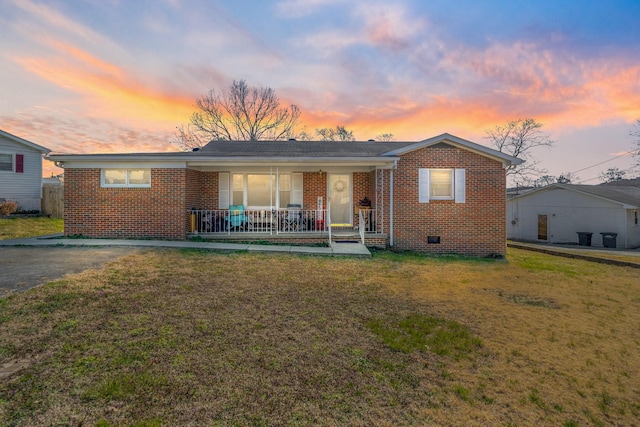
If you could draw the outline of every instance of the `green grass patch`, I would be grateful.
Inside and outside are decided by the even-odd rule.
[[[451,357],[457,360],[468,357],[472,357],[482,346],[482,341],[471,333],[469,329],[457,322],[419,314],[414,314],[398,321],[378,318],[368,321],[367,325],[371,331],[380,337],[386,345],[395,350],[407,353],[415,351],[432,352],[441,356]]]
[[[32,218],[18,218],[0,219],[0,240],[7,240],[45,235],[59,233],[63,232],[64,228],[64,223],[63,219],[50,218],[44,217],[34,217]]]

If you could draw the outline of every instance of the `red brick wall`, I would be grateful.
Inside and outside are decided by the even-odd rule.
[[[412,250],[436,253],[453,253],[478,256],[487,256],[493,254],[505,255],[506,251],[506,191],[505,172],[501,163],[483,156],[445,144],[438,145],[408,153],[402,156],[394,173],[394,248],[401,250]],[[432,200],[428,203],[418,203],[418,172],[419,168],[464,168],[466,172],[466,203],[456,203],[452,200]],[[427,236],[440,236],[440,244],[427,244]]]
[[[65,236],[79,235],[95,238],[148,238],[185,239],[188,227],[186,211],[187,209],[186,198],[191,202],[195,196],[194,192],[185,193],[184,189],[187,181],[193,183],[196,179],[196,175],[184,169],[151,169],[151,188],[100,188],[100,169],[65,169]]]
[[[327,173],[310,172],[312,173],[303,173],[303,203],[305,209],[316,209],[317,205],[317,197],[322,196],[324,205],[326,209],[327,198],[326,196],[327,180]]]

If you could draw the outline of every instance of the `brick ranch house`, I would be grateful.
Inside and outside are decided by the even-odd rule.
[[[308,243],[329,240],[343,232],[356,230],[367,246],[437,253],[453,253],[478,256],[502,255],[506,254],[506,167],[521,160],[449,134],[443,134],[420,142],[313,142],[285,141],[267,142],[213,141],[200,150],[189,152],[126,154],[53,154],[46,157],[65,169],[65,236],[80,235],[93,238],[134,238],[185,239],[197,235],[209,239],[276,240],[286,242]]]

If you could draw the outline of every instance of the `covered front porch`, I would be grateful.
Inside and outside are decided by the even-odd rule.
[[[357,238],[364,244],[367,239],[375,238],[379,240],[384,238],[384,233],[382,227],[378,228],[378,210],[368,206],[356,206],[356,222],[352,225],[332,225],[330,204],[327,209],[303,209],[294,205],[284,209],[269,209],[247,210],[241,205],[233,205],[226,209],[193,209],[188,212],[189,218],[189,236],[199,236],[210,239],[261,239],[330,241],[347,237]]]
[[[340,237],[367,242],[379,247],[387,244],[388,223],[389,175],[388,165],[286,164],[266,167],[253,164],[213,165],[189,163],[192,195],[186,207],[187,238],[196,236],[214,240],[264,240],[308,243],[319,242],[331,242]]]

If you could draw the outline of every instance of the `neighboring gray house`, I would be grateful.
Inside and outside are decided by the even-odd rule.
[[[48,154],[50,150],[4,131],[0,130],[0,201],[11,200],[17,202],[20,210],[40,210],[42,193],[42,167],[43,155]]]
[[[639,221],[640,199],[640,187],[609,184],[605,185],[581,185],[553,184],[510,197],[507,201],[507,239],[561,244],[586,244],[590,240],[590,246],[601,247],[634,248],[640,247],[640,226]]]

